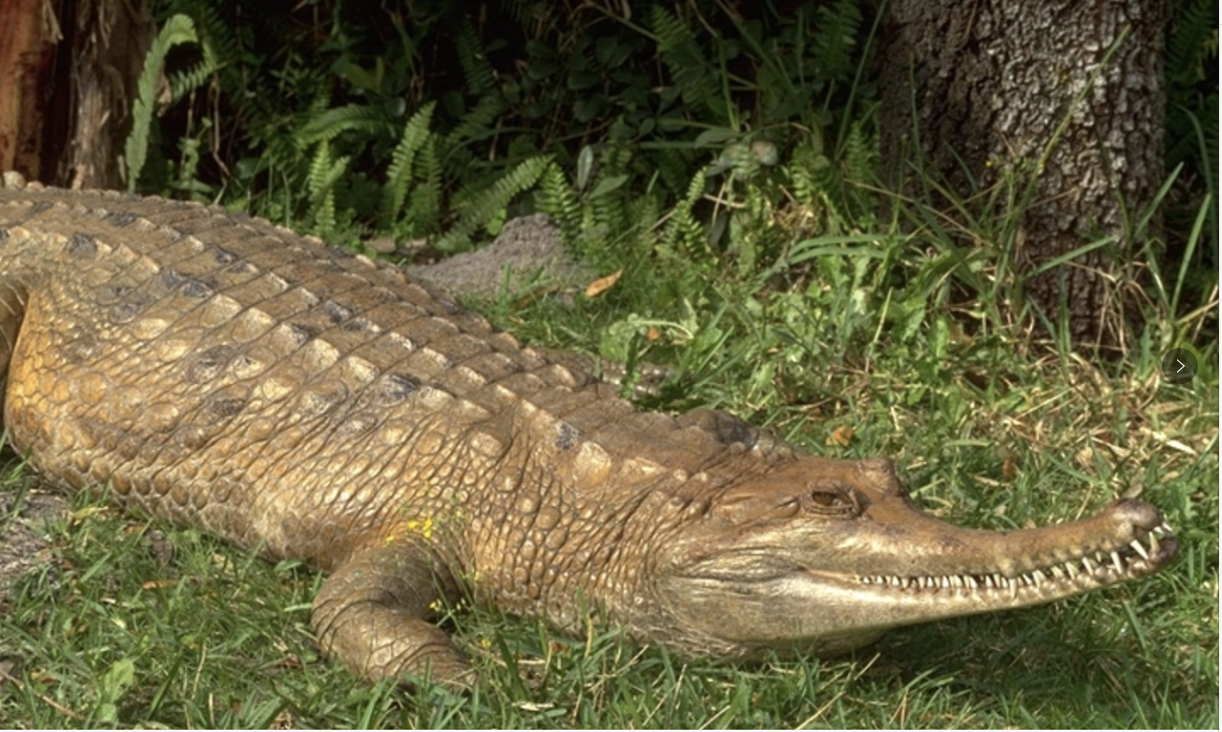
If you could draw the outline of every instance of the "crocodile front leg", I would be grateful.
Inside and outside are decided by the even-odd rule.
[[[324,582],[314,602],[312,620],[319,646],[327,653],[342,660],[352,671],[368,679],[420,676],[455,687],[467,686],[473,679],[470,666],[453,647],[446,633],[430,622],[443,595],[454,594],[443,591],[451,585],[431,551],[415,542],[398,542],[357,551],[335,569]]]

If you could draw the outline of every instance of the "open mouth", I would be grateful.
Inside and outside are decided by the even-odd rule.
[[[1137,536],[1128,544],[1106,550],[1102,549],[1086,552],[1075,558],[1056,562],[1009,577],[998,573],[941,575],[937,576],[859,575],[854,578],[859,584],[910,592],[935,594],[959,590],[1006,593],[1016,598],[1021,591],[1048,594],[1069,593],[1101,587],[1150,574],[1171,559],[1177,550],[1177,543],[1169,525],[1163,523]]]

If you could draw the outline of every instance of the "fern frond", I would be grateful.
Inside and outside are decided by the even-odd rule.
[[[817,7],[814,27],[813,50],[815,59],[819,69],[825,77],[840,79],[847,78],[854,68],[852,55],[857,43],[862,16],[857,0],[837,0],[833,4]]]
[[[495,90],[495,74],[483,51],[482,45],[469,18],[464,15],[455,34],[455,47],[463,72],[467,90],[472,95],[482,97]]]
[[[467,112],[447,137],[447,142],[452,145],[465,141],[479,138],[494,132],[493,125],[496,119],[504,110],[505,105],[503,99],[500,95],[491,94],[480,98],[475,107]]]
[[[346,130],[360,130],[374,136],[388,136],[393,134],[393,128],[382,110],[371,105],[362,105],[351,104],[340,107],[327,109],[309,119],[294,137],[301,150],[317,142],[331,140]]]
[[[571,243],[577,240],[582,230],[582,209],[577,194],[558,165],[552,162],[547,167],[540,182],[540,188],[535,200],[539,210],[549,215],[559,224],[565,241]]]
[[[195,90],[204,85],[215,72],[217,68],[209,53],[205,58],[190,68],[174,72],[169,77],[169,83],[172,103],[180,100]]]
[[[411,179],[412,167],[417,153],[423,146],[430,135],[429,127],[435,106],[435,102],[428,102],[413,114],[406,124],[401,138],[392,155],[391,164],[388,169],[386,182],[383,188],[382,215],[385,220],[392,220],[402,208]]]
[[[213,59],[218,68],[230,68],[227,62],[241,58],[241,46],[230,24],[221,18],[218,8],[219,3],[196,0],[172,0],[169,4],[169,13],[186,15],[194,20],[201,43],[210,48],[213,54]]]
[[[307,183],[311,202],[314,208],[314,226],[319,235],[325,235],[333,231],[336,227],[334,189],[347,170],[350,159],[347,155],[333,160],[329,143],[324,141],[319,144],[311,163]]]
[[[175,15],[169,18],[154,41],[146,57],[137,88],[137,97],[133,107],[133,125],[125,143],[124,153],[127,166],[127,185],[129,191],[134,191],[147,156],[148,137],[154,108],[157,83],[167,54],[171,48],[182,43],[196,43],[197,39],[193,21],[185,15]]]
[[[685,196],[671,211],[671,215],[660,235],[660,242],[671,254],[685,251],[693,255],[708,255],[707,236],[703,228],[692,212],[692,208],[702,196],[706,185],[706,172],[700,169],[692,178]]]
[[[676,17],[658,4],[652,7],[652,27],[657,36],[660,55],[685,101],[690,105],[702,105],[714,112],[724,112],[724,106],[720,102],[719,71],[709,60],[697,41],[694,33]]]
[[[655,194],[651,195],[647,194],[633,197],[628,201],[628,219],[631,223],[629,227],[622,232],[625,237],[631,237],[639,232],[651,229],[657,224],[662,212],[662,196]]]
[[[1174,81],[1190,83],[1203,76],[1203,61],[1207,53],[1209,38],[1216,37],[1218,25],[1218,3],[1214,0],[1190,0],[1180,12],[1172,33],[1168,36],[1165,60],[1165,67],[1168,78]]]
[[[845,176],[848,180],[859,183],[866,183],[871,181],[875,167],[873,161],[874,157],[874,147],[863,130],[860,121],[852,124],[844,145],[843,164]]]
[[[438,155],[435,135],[429,135],[415,161],[413,179],[418,182],[411,192],[406,218],[410,222],[413,233],[419,236],[434,233],[437,229],[441,218],[442,168]]]
[[[690,149],[681,149],[673,147],[665,147],[658,150],[653,160],[661,180],[666,189],[675,195],[680,195],[685,191],[693,161],[693,156]]]
[[[458,248],[475,230],[491,221],[505,209],[514,197],[528,190],[536,184],[551,160],[551,156],[543,155],[524,160],[480,193],[470,196],[466,201],[455,201],[455,210],[462,209],[458,221],[436,244],[438,250],[449,251]]]

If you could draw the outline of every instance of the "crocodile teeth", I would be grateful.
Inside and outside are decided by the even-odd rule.
[[[1088,578],[1094,578],[1102,567],[1110,563],[1118,575],[1124,576],[1131,571],[1131,564],[1138,556],[1147,562],[1160,551],[1159,539],[1172,534],[1170,527],[1164,523],[1148,531],[1149,546],[1144,545],[1143,538],[1132,540],[1127,547],[1109,550],[1095,550],[1094,554],[1043,568],[1037,568],[1010,578],[998,573],[976,575],[972,574],[910,577],[875,575],[854,577],[858,583],[870,585],[881,585],[910,590],[967,589],[1009,590],[1012,597],[1016,597],[1020,587],[1036,588],[1048,582],[1074,580],[1084,572]]]
[[[1131,548],[1144,559],[1148,561],[1150,557],[1145,548],[1139,540],[1135,540],[1130,543]]]

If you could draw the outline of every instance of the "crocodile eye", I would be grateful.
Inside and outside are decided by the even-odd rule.
[[[853,491],[846,486],[826,487],[821,486],[811,488],[802,496],[802,508],[808,512],[820,515],[836,517],[851,517],[860,514],[859,506]]]
[[[812,501],[822,507],[833,507],[844,500],[840,494],[828,491],[812,491],[811,496]]]

